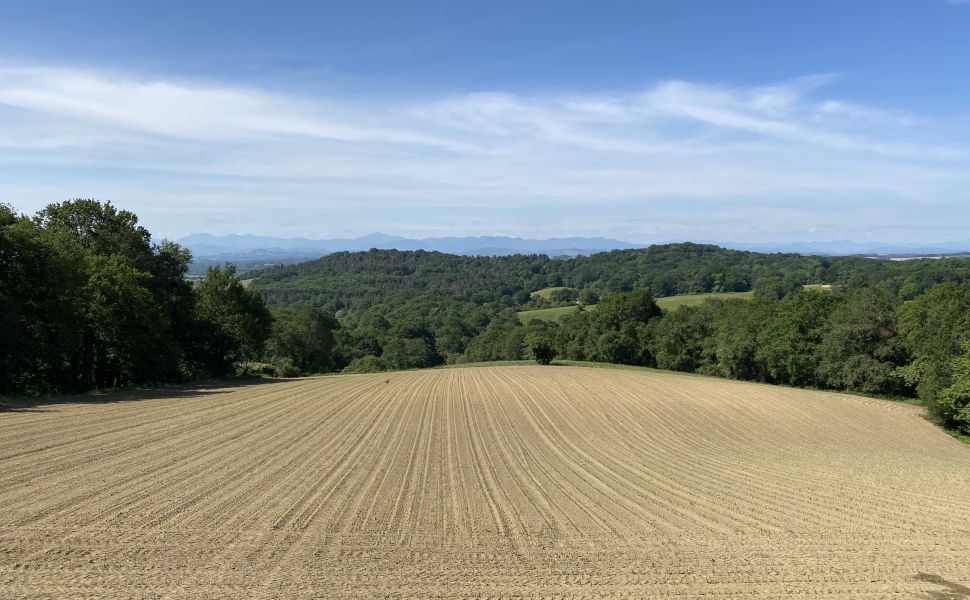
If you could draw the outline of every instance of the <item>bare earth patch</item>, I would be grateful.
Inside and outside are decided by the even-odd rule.
[[[474,368],[336,377],[112,398],[115,402],[51,404],[0,411],[0,598],[607,598],[687,597],[970,598],[970,449],[925,422],[913,407],[863,398],[658,373],[583,368],[526,366]]]

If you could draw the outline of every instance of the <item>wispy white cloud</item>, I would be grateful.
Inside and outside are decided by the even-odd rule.
[[[860,105],[842,100],[828,100],[821,103],[818,107],[819,116],[832,117],[878,124],[903,127],[909,127],[920,124],[921,120],[915,116],[899,110],[889,110]]]
[[[379,127],[368,123],[364,115],[350,113],[347,106],[332,105],[322,100],[311,101],[256,90],[145,79],[110,77],[91,72],[61,69],[0,67],[0,104],[156,135],[198,140],[235,140],[258,137],[283,136],[303,136],[351,142],[388,142],[451,146],[448,141],[412,132]]]
[[[186,226],[157,207],[159,203],[204,217],[211,230],[334,234],[334,217],[341,219],[340,233],[361,233],[380,228],[408,233],[436,227],[458,233],[535,233],[538,221],[576,233],[606,233],[644,239],[687,228],[722,230],[724,235],[744,235],[723,210],[766,220],[779,232],[810,227],[841,231],[839,206],[854,202],[869,209],[890,199],[898,204],[877,218],[888,228],[906,211],[934,202],[966,211],[970,178],[967,132],[936,126],[932,119],[882,106],[871,106],[829,94],[839,75],[803,77],[761,86],[736,86],[666,80],[631,93],[532,95],[495,91],[422,99],[386,97],[372,99],[300,96],[264,89],[50,67],[0,66],[0,194],[27,211],[44,202],[85,193],[112,199],[151,215],[163,233],[185,233]],[[289,228],[281,223],[282,210],[304,215]],[[802,205],[827,206],[834,206],[807,218]],[[656,222],[632,237],[629,223],[650,222]]]

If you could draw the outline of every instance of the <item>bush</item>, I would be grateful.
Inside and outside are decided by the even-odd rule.
[[[312,373],[332,370],[334,359],[333,355],[336,342],[334,332],[339,326],[334,315],[330,312],[307,304],[293,311],[284,310],[277,313],[267,345],[267,353],[271,356],[288,358],[301,372]]]
[[[296,377],[301,375],[302,373],[301,369],[296,366],[290,357],[284,357],[282,358],[277,358],[274,362],[273,375],[276,377]]]
[[[342,371],[346,373],[370,373],[383,372],[391,370],[392,366],[385,358],[376,356],[371,355],[353,359],[348,366]]]
[[[272,377],[276,375],[277,370],[274,362],[260,362],[248,361],[250,362],[240,363],[237,366],[237,375],[245,374],[250,375],[254,374],[268,376]]]
[[[556,351],[548,338],[538,335],[534,335],[527,341],[531,357],[535,360],[537,364],[544,365],[549,365],[556,355]]]

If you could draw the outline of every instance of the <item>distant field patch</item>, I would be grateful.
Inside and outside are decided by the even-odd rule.
[[[693,306],[701,304],[708,299],[721,299],[725,300],[734,299],[749,300],[753,298],[753,292],[746,292],[703,293],[695,294],[688,294],[657,298],[656,302],[663,310],[673,310],[685,306]]]
[[[753,292],[746,292],[705,293],[695,294],[688,294],[656,298],[657,305],[666,310],[674,310],[683,306],[693,306],[698,305],[709,299],[734,299],[749,300],[753,298]],[[580,310],[580,305],[521,311],[516,314],[521,323],[525,324],[534,319],[557,322],[565,315],[572,314]],[[582,305],[582,309],[588,311],[595,310],[597,305]],[[545,288],[551,290],[561,288]]]
[[[518,312],[517,315],[521,323],[526,324],[534,319],[557,322],[565,315],[576,313],[582,308],[582,310],[595,310],[597,305],[568,305],[568,306],[522,311]]]
[[[657,306],[665,310],[674,310],[684,306],[696,306],[710,298],[717,298],[723,300],[751,300],[754,296],[752,292],[723,292],[715,294],[682,294],[678,296],[668,296],[664,298],[656,298]],[[596,310],[596,304],[586,304],[573,306],[558,306],[554,308],[540,308],[533,310],[524,310],[517,313],[519,320],[523,325],[534,319],[542,321],[558,321],[565,316],[578,312],[582,306],[582,310]],[[561,289],[563,288],[545,288],[549,290]],[[532,292],[536,294],[540,292]]]
[[[537,290],[531,293],[531,297],[540,297],[546,299],[550,299],[551,295],[555,292],[560,290],[573,289],[567,287],[561,286],[556,287],[548,287]]]

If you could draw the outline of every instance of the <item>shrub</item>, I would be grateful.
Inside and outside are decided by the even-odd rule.
[[[372,373],[388,371],[392,369],[392,365],[387,360],[382,357],[370,355],[354,359],[343,371],[346,373]]]
[[[531,357],[540,365],[546,365],[550,364],[556,354],[554,347],[546,337],[536,336],[529,340],[528,344]]]
[[[273,374],[277,377],[295,377],[301,375],[302,371],[294,363],[290,357],[285,357],[281,358],[277,358],[274,365]]]

